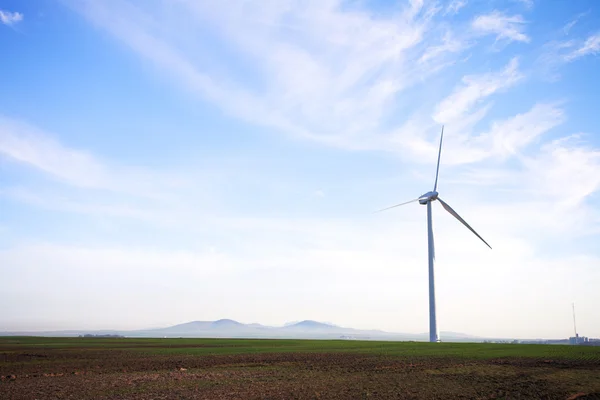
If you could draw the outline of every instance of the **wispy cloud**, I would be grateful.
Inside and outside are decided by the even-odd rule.
[[[13,12],[5,10],[0,10],[0,23],[5,24],[3,25],[11,26],[22,21],[23,19],[23,14],[18,12]]]
[[[457,38],[446,33],[441,44],[433,44],[428,35],[439,9],[416,0],[394,14],[374,17],[368,10],[343,8],[339,2],[317,2],[307,5],[292,1],[273,7],[235,5],[217,5],[186,1],[178,2],[171,14],[197,22],[187,27],[178,25],[177,30],[187,30],[188,35],[170,35],[170,21],[152,11],[144,10],[122,1],[103,3],[89,2],[73,2],[73,6],[91,20],[105,28],[143,57],[149,60],[183,83],[186,88],[219,105],[238,118],[275,128],[279,131],[345,148],[381,148],[380,138],[373,136],[373,132],[386,132],[386,124],[400,93],[405,93],[420,82],[449,65],[445,55],[458,55],[464,47]],[[179,41],[181,37],[207,35],[222,45],[228,57],[213,57],[209,60],[203,57],[203,41],[193,44]],[[243,77],[235,66],[238,62],[246,66]]]
[[[481,75],[471,75],[463,77],[461,86],[456,87],[453,93],[440,102],[436,107],[433,118],[437,123],[447,124],[461,118],[479,104],[486,98],[493,94],[506,89],[514,85],[525,76],[518,69],[519,63],[517,58],[513,58],[502,71],[483,74]]]
[[[108,185],[106,174],[101,164],[96,161],[90,154],[85,152],[66,148],[38,129],[28,124],[22,122],[0,117],[0,154],[13,160],[27,164],[67,182],[80,186],[95,187]]]
[[[458,39],[454,35],[451,31],[446,31],[444,35],[440,44],[433,45],[425,49],[424,53],[422,55],[419,60],[420,63],[424,63],[434,61],[439,63],[439,59],[440,57],[449,53],[458,53],[464,50],[468,45],[466,41]]]
[[[12,161],[24,164],[57,180],[76,187],[82,188],[110,190],[149,196],[155,195],[160,197],[160,192],[167,187],[174,188],[184,183],[174,176],[164,176],[160,173],[149,171],[142,167],[130,166],[114,166],[87,151],[73,148],[66,146],[50,134],[28,123],[0,116],[0,155]],[[165,185],[158,191],[157,186]]]
[[[579,21],[582,18],[589,14],[589,9],[588,11],[581,13],[577,15],[563,27],[563,33],[568,36],[571,30]]]
[[[568,62],[573,61],[579,58],[589,55],[595,55],[600,53],[600,32],[591,35],[580,45],[572,45],[576,48],[572,51],[564,56],[564,60]]]
[[[526,22],[521,15],[517,15],[509,16],[499,11],[496,10],[488,14],[477,16],[472,22],[472,28],[477,32],[484,34],[492,34],[496,35],[496,41],[504,39],[510,42],[514,41],[527,43],[530,42],[530,37],[523,32]]]
[[[490,139],[493,154],[502,157],[507,157],[516,154],[537,139],[544,133],[561,124],[565,121],[564,111],[555,104],[536,104],[532,109],[525,113],[517,115],[508,120],[493,123],[490,132],[482,136],[484,139],[488,134]]]
[[[545,133],[562,124],[566,119],[564,112],[557,104],[548,104],[540,103],[533,106],[529,111],[506,118],[493,120],[488,129],[480,133],[476,130],[469,134],[465,134],[462,129],[456,129],[457,123],[452,123],[446,131],[445,136],[452,139],[446,140],[444,159],[445,165],[455,165],[476,163],[491,159],[504,160],[513,156],[522,156],[525,149],[537,140]],[[428,159],[434,161],[437,154],[436,141],[429,141],[423,136],[413,136],[404,142],[417,157],[417,159]],[[481,114],[486,112],[487,108],[485,106],[470,114],[465,114],[467,120],[472,119],[477,121],[481,118]],[[467,179],[473,183],[473,175]],[[470,127],[468,123],[463,122],[463,126]],[[494,174],[498,177],[498,171],[494,169]]]
[[[574,19],[568,23],[563,27],[563,31],[565,35],[568,35],[571,29],[575,26],[578,21],[578,19]]]
[[[534,159],[528,159],[525,163],[536,177],[528,183],[542,195],[551,196],[559,205],[577,206],[589,196],[600,189],[600,177],[597,172],[600,168],[600,151],[584,141],[580,135],[575,135],[555,140],[543,146],[540,155]]]
[[[569,40],[556,40],[548,42],[544,45],[542,53],[537,60],[538,68],[548,80],[555,81],[561,78],[560,68],[567,64],[584,58],[591,55],[596,55],[600,53],[600,33],[594,33],[583,39],[574,38]]]
[[[455,14],[457,13],[463,8],[467,5],[467,0],[453,0],[446,6],[445,13],[448,14]]]

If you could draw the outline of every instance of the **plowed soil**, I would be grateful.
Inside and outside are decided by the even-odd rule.
[[[552,359],[508,357],[484,359],[465,356],[446,356],[442,350],[439,356],[427,356],[395,354],[391,355],[360,352],[319,352],[301,352],[285,351],[219,355],[193,352],[207,345],[203,343],[162,346],[140,343],[130,347],[103,345],[59,346],[4,343],[0,340],[0,399],[177,399],[184,398],[207,399],[356,399],[368,398],[389,399],[600,399],[600,360],[593,357],[577,359]],[[189,354],[177,354],[172,351],[190,349]]]

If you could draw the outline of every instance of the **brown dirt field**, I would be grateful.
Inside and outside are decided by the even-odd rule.
[[[178,398],[213,399],[487,399],[600,399],[600,362],[536,360],[530,359],[508,359],[485,361],[466,361],[462,359],[422,357],[413,358],[346,353],[290,353],[201,356],[177,355],[151,355],[133,351],[109,349],[50,349],[38,350],[13,348],[10,352],[0,353],[0,399],[173,399]]]

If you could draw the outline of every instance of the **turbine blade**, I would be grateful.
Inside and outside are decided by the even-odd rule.
[[[440,163],[441,153],[443,136],[444,126],[442,126],[442,128],[440,140],[437,165],[435,182],[433,191],[435,192],[437,188],[438,179]]]
[[[417,198],[406,202],[394,205],[390,207],[388,207],[374,212],[376,213],[391,209],[392,208],[398,207],[403,205],[411,203],[419,200],[419,198]]]
[[[439,200],[442,205],[446,211],[447,211],[457,219],[464,225],[481,240],[491,249],[493,249],[491,247],[477,232],[462,218],[446,203],[440,198],[438,196],[437,200]]]

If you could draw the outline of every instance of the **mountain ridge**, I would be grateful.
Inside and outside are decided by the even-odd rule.
[[[283,326],[268,326],[257,323],[246,324],[232,319],[225,318],[213,321],[196,320],[161,328],[156,328],[133,330],[117,330],[113,329],[91,330],[76,330],[25,332],[0,332],[0,336],[76,336],[90,334],[111,334],[129,337],[149,337],[172,338],[179,337],[196,338],[224,338],[319,339],[349,339],[372,340],[401,340],[428,341],[428,333],[406,333],[388,332],[376,329],[356,329],[308,319],[284,324]],[[442,339],[448,341],[482,341],[482,338],[462,333],[442,332]]]

